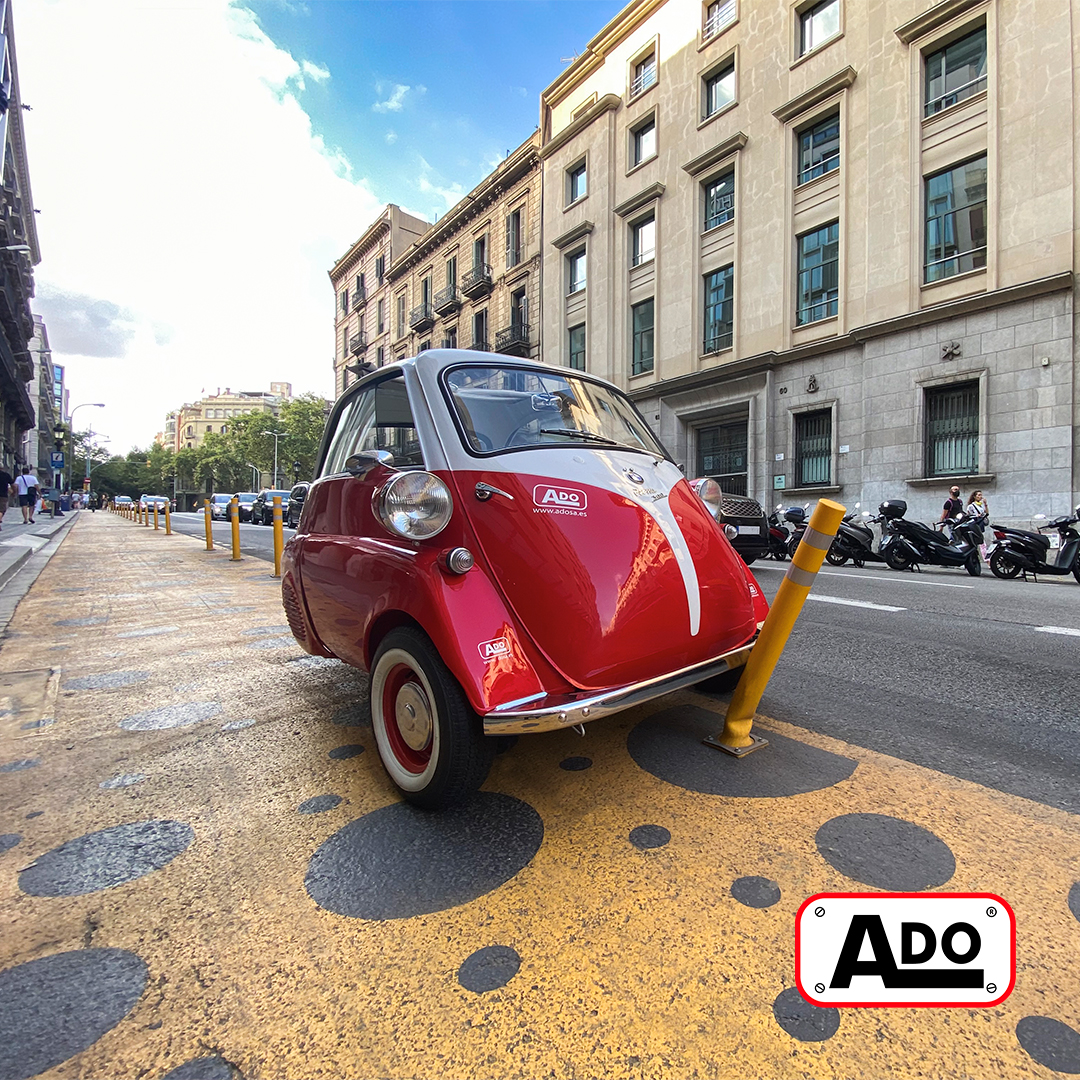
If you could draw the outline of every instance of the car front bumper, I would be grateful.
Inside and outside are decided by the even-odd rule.
[[[484,734],[493,736],[544,732],[574,726],[605,717],[705,680],[746,663],[757,633],[752,641],[702,664],[695,665],[648,680],[596,693],[588,692],[558,697],[551,695],[538,695],[534,698],[508,703],[483,716]]]

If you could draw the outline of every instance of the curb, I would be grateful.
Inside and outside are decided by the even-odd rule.
[[[0,590],[16,574],[35,552],[32,548],[27,547],[10,557],[0,557]]]

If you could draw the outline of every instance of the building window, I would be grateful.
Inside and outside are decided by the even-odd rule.
[[[654,366],[654,300],[652,298],[632,306],[632,375],[637,375],[652,371]]]
[[[511,213],[506,219],[506,265],[508,269],[518,264],[521,260],[522,213],[520,209]]]
[[[987,222],[986,208],[987,190],[987,160],[984,156],[926,178],[925,183],[926,226],[925,282],[929,283],[986,266]]]
[[[797,325],[803,325],[838,315],[838,277],[839,225],[837,221],[798,237],[798,290]]]
[[[734,61],[730,61],[719,70],[706,77],[704,85],[703,119],[709,118],[731,103],[735,100],[735,66]]]
[[[385,274],[385,256],[381,255],[375,259],[375,269],[377,280],[377,285],[382,286]]]
[[[568,186],[567,199],[568,205],[584,197],[587,193],[587,175],[586,164],[583,162],[568,171],[567,176]]]
[[[697,464],[696,475],[714,478],[726,494],[747,496],[748,491],[748,424],[745,419],[699,429],[697,433]]]
[[[488,336],[488,328],[487,309],[483,309],[473,314],[473,336],[472,347],[474,350],[489,351]]]
[[[655,256],[655,242],[656,228],[655,217],[650,217],[634,225],[632,229],[633,235],[633,244],[632,266],[638,266],[653,260]]]
[[[801,184],[840,167],[840,118],[837,112],[799,133],[799,165],[797,183]]]
[[[656,53],[652,52],[634,65],[630,96],[632,98],[642,93],[656,83],[657,75]]]
[[[188,437],[194,437],[194,430],[192,425],[188,425],[186,433]]]
[[[430,339],[423,341],[420,345],[420,351],[422,352],[431,349],[431,343]]]
[[[795,475],[797,487],[831,485],[832,435],[832,416],[830,408],[811,412],[796,414],[794,418]]]
[[[735,180],[734,169],[705,184],[705,199],[704,230],[707,231],[734,219],[734,188]]]
[[[824,0],[802,11],[799,16],[799,35],[800,41],[799,56],[804,55],[839,33],[840,0]]]
[[[733,339],[733,266],[730,265],[705,276],[703,353],[708,354],[731,348]]]
[[[355,284],[355,293],[358,298],[363,299],[365,296],[365,281],[363,272],[356,275]]]
[[[569,329],[568,333],[569,355],[568,366],[573,369],[583,371],[585,370],[586,335],[584,323]]]
[[[397,329],[396,336],[401,339],[405,334],[406,296],[403,294],[398,296],[397,301]]]
[[[987,47],[985,26],[939,50],[927,55],[925,61],[925,115],[929,116],[985,90],[987,79]]]
[[[349,329],[347,325],[343,328],[342,345],[342,356],[348,357]]]
[[[656,155],[657,150],[656,137],[656,126],[654,117],[650,117],[647,121],[632,131],[632,164],[636,166]]]
[[[729,25],[735,20],[737,11],[736,0],[715,0],[707,6],[703,32],[703,37],[707,39],[718,33]]]
[[[342,291],[340,298],[341,311],[346,314],[348,310],[349,292],[347,288]]]
[[[968,475],[977,473],[979,460],[978,439],[979,381],[963,383],[925,389],[925,456],[926,476]]]
[[[579,251],[567,256],[568,276],[568,295],[581,291],[586,287],[586,252],[584,248]]]
[[[377,333],[382,334],[385,329],[385,299],[380,298],[377,303]]]
[[[456,289],[457,279],[456,255],[447,260],[446,265],[446,287],[451,290]]]
[[[376,366],[379,367],[383,366],[385,359],[385,352],[384,347],[381,346],[376,349]]]
[[[487,238],[486,234],[474,240],[473,249],[473,268],[476,269],[484,268],[487,263]]]
[[[446,336],[443,340],[442,345],[443,348],[452,349],[457,349],[457,326],[446,329]]]

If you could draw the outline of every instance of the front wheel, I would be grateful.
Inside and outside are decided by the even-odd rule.
[[[982,569],[982,561],[980,552],[976,549],[970,553],[965,563],[965,569],[970,576],[976,577],[981,575]]]
[[[886,562],[889,567],[895,570],[909,570],[913,564],[913,560],[909,551],[906,547],[893,543],[888,546],[884,557]]]
[[[827,552],[825,558],[832,566],[844,566],[848,561],[848,556],[844,555],[841,551],[837,550],[836,546],[834,543]]]
[[[1006,549],[998,547],[991,554],[989,562],[990,569],[994,576],[1004,579],[1013,579],[1020,573],[1021,567],[1006,557]],[[1076,568],[1073,573],[1080,573],[1080,568]]]
[[[488,775],[495,750],[494,740],[484,737],[480,721],[469,705],[462,690],[426,635],[413,628],[399,628],[386,635],[376,652],[371,674],[371,714],[378,751],[391,780],[409,802],[428,809],[441,809],[463,802],[479,789]]]
[[[709,693],[728,693],[733,692],[745,669],[745,665],[740,665],[701,681],[695,684],[697,689]]]

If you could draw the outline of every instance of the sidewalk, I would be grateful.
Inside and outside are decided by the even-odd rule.
[[[588,726],[586,738],[568,730],[526,737],[500,756],[475,803],[441,816],[413,810],[398,799],[378,761],[360,673],[335,661],[306,657],[289,634],[271,566],[111,515],[81,513],[15,613],[0,649],[0,1076],[230,1080],[348,1077],[357,1080],[786,1080],[1039,1078],[1080,1070],[1080,821],[1074,816],[768,719],[759,723],[771,746],[738,762],[701,745],[701,735],[720,729],[724,702],[689,690]],[[1012,996],[992,1009],[813,1009],[794,990],[794,913],[812,893],[870,890],[998,892],[1018,912],[1018,983]]]
[[[16,504],[8,509],[0,524],[0,588],[19,571],[32,554],[44,547],[47,542],[73,523],[82,511],[68,511],[62,516],[51,517],[47,514],[38,515],[33,524],[24,524],[21,510]]]

